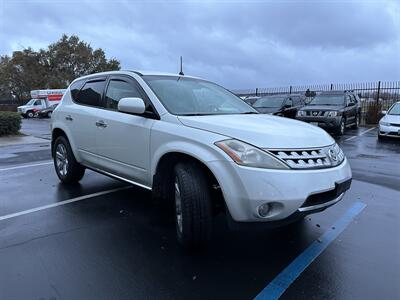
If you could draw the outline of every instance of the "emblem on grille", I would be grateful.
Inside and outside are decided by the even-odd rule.
[[[329,149],[328,154],[331,160],[335,162],[338,160],[337,154],[335,150],[333,149]]]
[[[315,110],[312,114],[314,115],[312,116],[317,116],[318,114],[317,110],[316,112]]]

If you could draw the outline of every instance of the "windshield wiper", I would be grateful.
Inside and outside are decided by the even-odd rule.
[[[239,114],[260,114],[258,112],[250,111],[241,113]]]
[[[183,114],[179,116],[201,116],[210,115],[214,115],[216,114],[197,113],[191,113],[187,114]]]

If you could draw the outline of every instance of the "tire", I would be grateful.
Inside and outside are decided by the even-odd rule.
[[[33,118],[34,116],[34,112],[33,111],[29,111],[26,113],[26,117],[29,118]]]
[[[358,113],[355,117],[355,123],[356,124],[352,125],[352,129],[358,129],[360,120]]]
[[[175,210],[175,218],[177,237],[180,244],[186,248],[193,249],[204,248],[208,243],[211,236],[212,228],[212,215],[210,190],[207,179],[204,173],[196,163],[188,162],[180,162],[175,167],[175,174],[173,182],[174,188]]]
[[[336,133],[338,136],[342,136],[345,132],[345,120],[343,117],[340,122],[339,126],[336,131]]]
[[[55,170],[58,177],[62,183],[67,184],[71,184],[78,183],[83,177],[85,172],[85,168],[77,162],[75,158],[70,145],[66,137],[60,136],[54,141],[53,152],[53,158]]]

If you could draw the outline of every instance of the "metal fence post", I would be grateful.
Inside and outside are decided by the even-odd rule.
[[[293,93],[292,92],[292,86],[290,86],[289,90],[289,94]]]
[[[377,94],[377,102],[379,102],[380,93],[381,81],[378,81]]]
[[[255,91],[255,96],[258,96],[258,88],[256,88]]]
[[[333,89],[333,84],[331,83],[330,88],[331,92]]]

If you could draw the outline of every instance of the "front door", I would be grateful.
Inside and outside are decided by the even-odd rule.
[[[103,110],[97,120],[96,141],[96,152],[99,158],[101,167],[103,170],[141,184],[148,185],[150,181],[149,171],[150,167],[150,131],[155,120],[141,115],[136,115],[118,112],[118,101],[123,98],[132,97],[138,97],[146,100],[146,95],[137,82],[129,77],[121,76],[110,77],[103,102]]]

